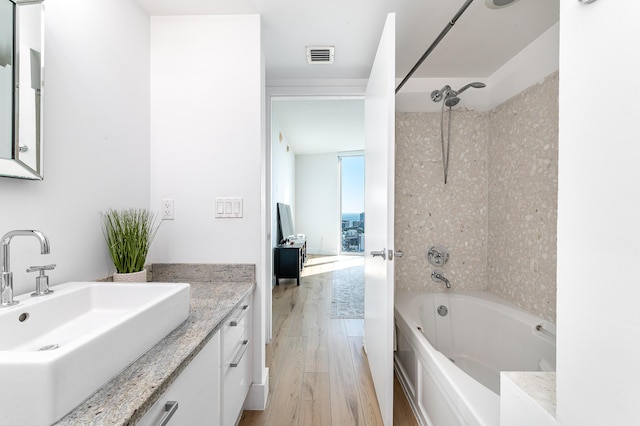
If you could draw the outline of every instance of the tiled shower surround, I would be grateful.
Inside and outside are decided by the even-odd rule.
[[[539,84],[534,85],[489,112],[481,113],[458,107],[453,112],[448,183],[444,185],[440,133],[440,113],[397,113],[396,118],[396,176],[395,247],[405,253],[395,264],[397,288],[402,290],[439,289],[445,286],[431,281],[430,274],[434,267],[428,264],[426,254],[430,245],[439,244],[448,248],[451,258],[442,270],[455,290],[488,290],[541,317],[555,323],[556,303],[556,243],[558,124],[558,75],[557,71]]]

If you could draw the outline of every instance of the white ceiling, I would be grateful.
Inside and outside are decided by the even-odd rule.
[[[326,0],[319,1],[286,0],[137,0],[150,15],[197,14],[260,14],[263,27],[267,81],[299,79],[367,79],[387,13],[396,12],[396,77],[402,80],[463,4],[463,0]],[[416,77],[467,77],[471,79],[487,78],[536,38],[559,20],[559,0],[519,0],[505,8],[491,9],[486,6],[486,0],[475,0],[414,75]],[[331,65],[307,65],[305,46],[330,45],[335,46],[335,63]],[[298,148],[297,129],[287,129],[295,151],[299,153],[307,149]],[[313,137],[324,141],[335,140],[332,134],[320,136],[321,129],[317,129]],[[301,105],[294,108],[281,108],[300,116],[304,116]],[[318,106],[304,106],[314,109],[308,114],[319,115]],[[292,118],[280,116],[281,123],[292,122]],[[299,127],[314,125],[315,119]],[[327,129],[331,127],[328,117],[325,121]],[[336,115],[328,111],[327,117]]]
[[[284,140],[292,146],[296,155],[336,152],[358,151],[364,149],[364,103],[363,99],[339,100],[291,100],[273,101],[272,106],[272,115],[282,130]]]

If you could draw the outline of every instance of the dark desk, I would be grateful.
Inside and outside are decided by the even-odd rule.
[[[306,261],[306,242],[305,238],[300,240],[295,240],[292,242],[279,245],[274,248],[274,267],[276,278],[276,285],[279,285],[279,278],[296,278],[298,287],[300,284],[300,272],[303,268]]]

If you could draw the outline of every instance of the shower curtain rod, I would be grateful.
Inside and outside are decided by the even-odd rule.
[[[425,60],[455,24],[462,14],[463,14],[473,1],[474,0],[466,0],[462,7],[458,11],[455,15],[436,38],[428,48],[422,56],[397,87],[395,93],[397,94],[399,91]]]

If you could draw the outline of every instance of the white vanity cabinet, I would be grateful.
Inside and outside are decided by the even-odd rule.
[[[198,425],[219,426],[221,417],[220,396],[220,373],[221,334],[219,330],[187,366],[152,407],[136,425],[143,426],[153,426],[164,425],[169,426]],[[164,423],[174,402],[178,402],[178,407],[168,421]]]
[[[212,338],[187,366],[152,407],[136,425],[141,426],[183,426],[187,425],[226,426],[235,426],[240,415],[252,381],[251,352],[252,294],[248,294],[238,303]],[[173,402],[178,402],[178,407],[167,422],[163,423],[169,415]]]
[[[241,412],[251,384],[252,376],[251,347],[252,297],[250,293],[237,305],[222,327],[222,367],[221,371],[222,379],[222,426],[234,426]]]

